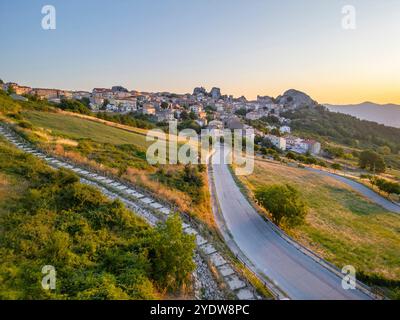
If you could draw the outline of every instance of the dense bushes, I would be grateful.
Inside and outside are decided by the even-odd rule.
[[[60,104],[57,106],[61,109],[65,111],[69,111],[82,114],[90,115],[91,113],[90,109],[85,105],[79,101],[76,100],[62,99]]]
[[[275,224],[289,227],[293,227],[304,223],[308,209],[298,190],[294,187],[286,184],[287,185],[275,185],[262,187],[256,190],[255,196],[259,204],[269,211]]]
[[[159,297],[159,293],[168,290],[176,290],[188,281],[194,266],[192,259],[195,240],[182,232],[180,220],[176,215],[165,224],[152,229],[125,208],[121,202],[108,200],[97,189],[81,184],[74,173],[64,170],[54,171],[31,156],[20,153],[0,143],[0,172],[18,181],[19,189],[18,200],[0,203],[2,214],[0,218],[0,299],[150,299]],[[41,288],[42,270],[43,265],[53,265],[57,270],[56,287],[55,291],[46,291]]]
[[[400,184],[395,182],[394,182],[384,179],[372,177],[370,177],[370,182],[371,180],[372,185],[376,185],[379,189],[380,190],[387,193],[389,195],[393,194],[400,195]]]
[[[136,113],[124,114],[110,114],[105,112],[101,112],[96,114],[97,117],[104,120],[134,127],[145,129],[152,129],[156,127],[154,123],[150,121],[148,117],[144,115],[140,115]]]
[[[385,172],[386,168],[386,164],[382,156],[377,153],[376,152],[367,150],[362,152],[359,157],[359,164],[360,168],[365,169],[369,168],[368,169],[372,172],[377,173],[381,173]]]
[[[163,166],[159,169],[155,175],[155,178],[160,182],[173,188],[177,189],[190,195],[194,202],[195,203],[199,203],[202,199],[202,190],[204,183],[201,173],[205,171],[205,165],[189,165],[189,164],[184,167],[184,170],[165,170]]]

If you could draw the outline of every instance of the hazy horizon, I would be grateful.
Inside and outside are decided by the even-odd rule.
[[[325,104],[326,107],[331,111],[343,113],[351,115],[363,120],[373,121],[388,126],[400,128],[400,105],[392,104],[376,104],[372,102],[363,102],[365,103],[346,105],[337,105]]]

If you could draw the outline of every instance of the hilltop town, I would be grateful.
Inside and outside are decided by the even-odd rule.
[[[77,100],[85,103],[92,112],[103,112],[113,114],[124,114],[141,115],[155,122],[162,123],[172,121],[191,123],[198,128],[207,128],[217,135],[222,135],[224,129],[241,130],[253,129],[259,145],[268,145],[283,151],[292,151],[302,154],[309,153],[317,156],[321,151],[321,142],[292,135],[290,120],[281,115],[286,112],[304,106],[316,106],[317,102],[304,93],[292,89],[287,91],[283,95],[276,98],[265,96],[258,96],[256,100],[249,101],[243,96],[235,99],[232,95],[222,95],[220,88],[214,87],[208,92],[204,87],[196,87],[191,94],[178,94],[167,92],[152,93],[129,90],[121,86],[114,86],[110,88],[94,88],[92,92],[84,91],[71,91],[56,89],[34,88],[9,82],[2,85],[3,90],[13,92],[13,99],[27,99],[23,96],[35,96],[40,99],[44,99],[56,104],[60,104],[62,100]]]

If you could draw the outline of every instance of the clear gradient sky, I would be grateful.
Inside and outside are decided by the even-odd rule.
[[[0,78],[31,86],[90,90],[94,87],[109,87],[116,84],[143,91],[168,91],[180,93],[191,92],[195,86],[220,87],[223,93],[255,98],[257,94],[277,96],[291,87],[306,92],[321,103],[354,103],[366,101],[400,103],[400,0],[158,0],[0,0]],[[55,5],[57,12],[57,30],[44,32],[41,27],[41,7],[47,4]],[[353,4],[357,10],[357,29],[349,31],[341,28],[342,5]]]

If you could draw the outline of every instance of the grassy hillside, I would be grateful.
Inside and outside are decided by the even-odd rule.
[[[13,123],[18,131],[33,143],[53,154],[71,159],[75,162],[109,174],[116,175],[148,190],[210,226],[214,228],[215,224],[210,204],[206,170],[198,166],[187,168],[182,165],[150,165],[146,158],[147,146],[152,142],[146,142],[146,129],[132,127],[85,115],[59,111],[55,106],[42,101],[16,102],[0,91],[0,106],[4,106],[0,113],[0,118],[4,117],[6,121]]]
[[[192,259],[194,247],[194,238],[183,233],[179,218],[175,217],[169,220],[166,225],[151,229],[118,201],[110,201],[94,188],[80,184],[77,175],[65,170],[53,170],[40,161],[11,147],[0,138],[0,299],[147,299],[163,298],[165,292],[178,293],[184,284],[190,284],[190,276],[194,266]],[[43,276],[42,269],[46,264],[56,267],[56,289],[48,291],[42,289],[41,282]]]
[[[328,111],[325,107],[319,106],[317,107],[304,107],[291,112],[285,112],[284,116],[292,120],[291,127],[296,131],[300,133],[325,139],[350,146],[375,149],[381,146],[389,146],[395,155],[400,151],[400,128],[389,127],[369,121],[361,120],[346,114],[336,113]]]
[[[99,123],[64,114],[32,111],[23,113],[23,114],[27,120],[31,122],[33,125],[51,130],[53,134],[74,139],[90,139],[99,143],[106,143],[118,145],[131,144],[143,148],[149,145],[146,141],[146,136],[126,131]]]
[[[239,177],[245,186],[251,191],[262,185],[289,183],[296,186],[300,191],[310,208],[305,225],[288,231],[293,237],[339,267],[342,267],[349,264],[355,266],[359,275],[363,274],[370,277],[376,277],[372,284],[384,284],[390,286],[390,280],[395,288],[400,285],[400,217],[385,210],[367,200],[362,196],[351,190],[348,186],[329,177],[325,177],[305,170],[257,160],[253,175]]]

